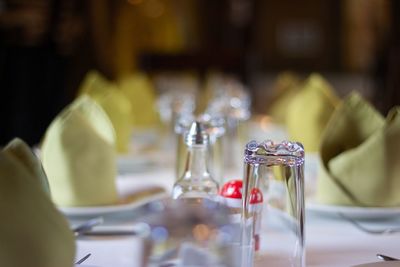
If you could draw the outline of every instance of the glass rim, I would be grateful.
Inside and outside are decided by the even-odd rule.
[[[295,166],[304,165],[304,159],[305,155],[304,148],[302,144],[298,142],[284,141],[277,143],[271,140],[267,140],[262,142],[258,142],[253,140],[246,144],[244,154],[244,162],[247,164],[263,164],[271,166],[283,164],[289,166]]]

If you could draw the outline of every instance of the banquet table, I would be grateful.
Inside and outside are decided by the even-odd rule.
[[[374,235],[363,232],[334,212],[328,213],[323,213],[313,210],[306,209],[306,266],[351,266],[364,263],[377,262],[376,254],[380,253],[400,258],[400,234]],[[85,266],[112,267],[131,267],[142,266],[143,254],[143,243],[141,238],[136,236],[105,236],[101,237],[83,237],[77,239],[77,248],[76,259],[81,258],[91,252],[90,257],[84,262]],[[117,180],[119,190],[123,193],[131,188],[136,187],[143,182],[162,186],[167,190],[171,189],[174,179],[174,169],[167,166],[160,166],[144,171],[120,175]],[[279,261],[279,250],[286,245],[275,232],[265,232],[263,223],[261,242],[261,249],[255,260],[255,266],[287,266],[287,264]],[[127,229],[132,228],[139,217],[135,215],[137,208],[129,211],[113,213],[104,215],[104,227]],[[400,225],[400,214],[385,218],[362,221],[362,223],[371,228],[379,228]],[[88,219],[83,216],[68,216],[72,226]]]

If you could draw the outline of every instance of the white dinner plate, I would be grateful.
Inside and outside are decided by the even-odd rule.
[[[130,155],[126,155],[128,156],[121,156],[117,157],[117,165],[118,173],[120,174],[124,174],[135,173],[144,172],[152,169],[157,166],[157,162],[153,157],[146,155],[136,156]]]
[[[65,215],[70,216],[93,216],[104,215],[112,213],[130,211],[152,201],[158,200],[170,196],[165,191],[161,191],[157,193],[155,193],[145,197],[141,197],[140,199],[135,199],[131,201],[123,201],[119,204],[112,205],[98,206],[91,206],[69,207],[58,207]]]
[[[331,205],[319,204],[310,201],[306,203],[306,210],[317,213],[323,215],[332,216],[336,216],[342,214],[350,218],[357,219],[382,219],[395,217],[400,216],[400,207],[398,208],[367,207],[342,206]]]
[[[352,266],[354,267],[400,267],[400,261],[381,261],[379,262],[369,263],[357,265]]]

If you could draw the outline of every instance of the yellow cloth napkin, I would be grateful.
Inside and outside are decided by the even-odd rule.
[[[31,176],[38,180],[41,186],[46,193],[50,196],[50,190],[48,181],[45,173],[41,164],[34,154],[30,148],[25,142],[18,138],[14,138],[4,149],[5,152],[10,153],[20,161],[25,163],[26,170],[30,171]]]
[[[286,121],[289,138],[294,141],[298,141],[302,143],[306,152],[317,152],[319,148],[322,133],[326,125],[339,101],[332,88],[323,78],[323,77],[317,74],[312,74],[305,82],[305,83],[300,90],[294,97],[288,106]]]
[[[91,70],[86,74],[84,79],[80,85],[78,92],[78,96],[82,96],[84,94],[88,94],[92,93],[96,94],[101,93],[109,86],[110,82],[109,80],[97,71],[93,70]]]
[[[124,77],[119,80],[118,84],[121,89],[128,97],[131,102],[133,114],[133,125],[136,127],[140,127],[144,128],[149,127],[154,127],[159,123],[159,119],[156,108],[156,100],[155,89],[151,81],[148,76],[142,73],[138,73],[128,76]]]
[[[273,87],[273,95],[267,106],[267,114],[271,116],[274,122],[281,124],[286,124],[286,116],[289,103],[294,99],[294,97],[299,90],[300,86],[300,78],[296,74],[289,72],[285,72],[280,74],[277,78],[275,83]]]
[[[81,95],[83,94],[87,94],[95,100],[105,111],[109,117],[112,123],[116,133],[116,148],[119,153],[125,153],[129,152],[129,147],[132,131],[132,125],[133,117],[131,103],[127,97],[117,86],[106,79],[97,72],[91,71],[86,76],[79,91]]]
[[[326,128],[321,145],[321,156],[322,164],[318,179],[317,194],[317,201],[324,204],[365,206],[400,206],[400,107],[393,108],[385,120],[374,108],[357,94],[353,93],[345,99],[332,116]]]
[[[0,222],[0,266],[13,266],[72,267],[75,253],[75,240],[66,220],[57,210],[46,192],[48,188],[45,175],[41,168],[41,164],[24,142],[19,139],[15,139],[0,152],[0,212],[2,216]]]
[[[108,116],[98,104],[87,96],[83,96],[76,99],[73,103],[68,106],[56,117],[47,130],[42,146],[42,160],[44,169],[48,177],[53,199],[55,203],[61,206],[78,206],[101,205],[112,204],[117,202],[117,194],[115,181],[117,172],[116,170],[115,151],[114,147],[115,137],[114,130]]]

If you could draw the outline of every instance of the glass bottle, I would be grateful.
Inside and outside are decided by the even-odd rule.
[[[187,147],[184,139],[186,134],[189,130],[194,121],[199,121],[204,130],[209,136],[209,143],[208,150],[209,154],[207,157],[209,161],[209,165],[208,165],[211,176],[220,184],[222,184],[223,175],[222,170],[223,170],[222,137],[225,132],[225,121],[221,114],[210,114],[204,113],[199,115],[187,114],[180,116],[176,123],[175,128],[177,139],[176,153],[177,152],[175,171],[176,179],[177,180],[182,177],[185,167],[185,163],[187,151]]]
[[[211,175],[209,169],[208,151],[210,139],[200,122],[196,121],[192,123],[189,131],[185,135],[185,143],[187,147],[187,154],[185,164],[184,174],[174,185],[172,192],[172,196],[174,199],[183,198],[205,198],[213,200],[216,200],[218,192],[218,184]]]

